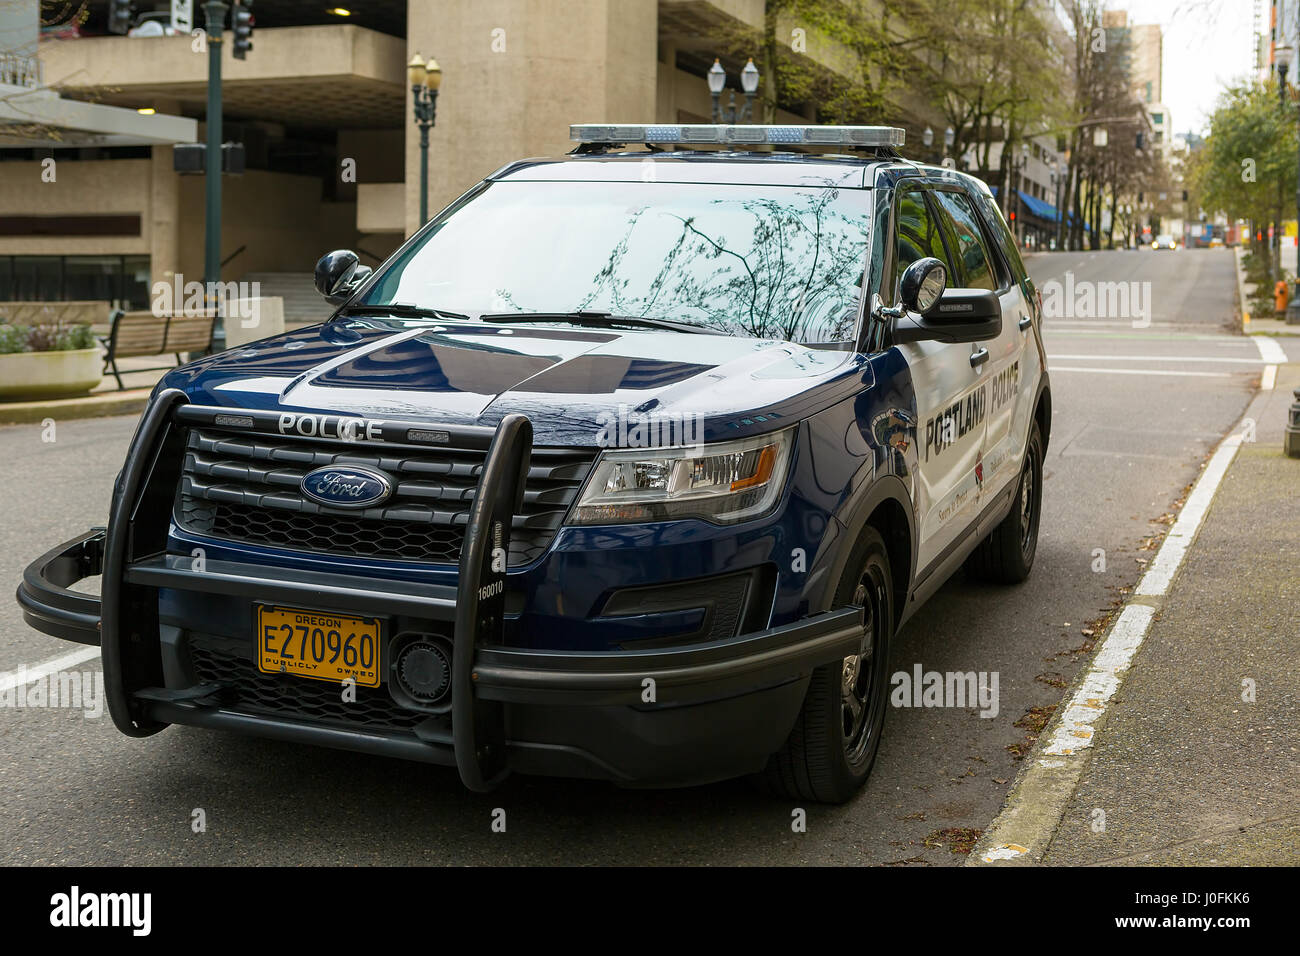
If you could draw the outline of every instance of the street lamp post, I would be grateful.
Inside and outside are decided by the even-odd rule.
[[[1300,179],[1298,179],[1296,200],[1297,206],[1297,265],[1295,283],[1286,312],[1286,323],[1294,325],[1300,324]],[[1275,57],[1279,74],[1280,95],[1284,112],[1288,104],[1287,76],[1295,51],[1290,45],[1286,44],[1275,48]],[[1279,236],[1279,250],[1281,240]]]
[[[944,137],[944,148],[943,161],[948,159],[954,145],[955,139],[955,132],[952,126],[948,126],[945,130]]]
[[[204,266],[205,306],[218,311],[213,330],[213,349],[218,352],[224,348],[225,339],[224,318],[219,313],[216,294],[221,278],[222,186],[222,86],[221,73],[222,35],[228,6],[221,2],[209,2],[204,5],[209,69],[207,95],[205,163],[205,243]]]
[[[712,118],[714,123],[725,123],[731,125],[750,122],[753,116],[753,105],[760,79],[760,74],[751,57],[740,73],[741,84],[744,95],[744,103],[737,114],[734,89],[730,95],[730,102],[727,110],[723,110],[720,99],[723,90],[726,84],[726,72],[717,58],[706,76],[712,102]]]
[[[1055,202],[1056,226],[1054,231],[1053,244],[1058,251],[1061,246],[1061,225],[1064,220],[1061,210],[1061,183],[1059,159],[1054,159],[1052,164],[1051,179],[1055,194]]]
[[[435,125],[437,96],[441,80],[441,70],[435,59],[431,58],[426,63],[417,51],[408,64],[408,77],[413,93],[415,121],[420,131],[420,161],[419,218],[421,228],[428,220],[428,162],[429,130]]]

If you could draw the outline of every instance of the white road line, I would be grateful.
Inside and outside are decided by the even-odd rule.
[[[100,656],[101,650],[95,646],[89,646],[29,667],[21,667],[17,671],[0,674],[0,692],[4,692],[58,673],[62,670],[77,666]]]
[[[1159,596],[1165,594],[1195,535],[1231,462],[1236,454],[1242,440],[1241,434],[1229,434],[1220,444],[1203,471],[1152,562],[1135,589],[1135,594],[1141,596]]]
[[[1275,339],[1262,335],[1253,335],[1251,337],[1259,351],[1262,361],[1267,362],[1261,381],[1261,390],[1273,390],[1276,380],[1277,364],[1282,364],[1288,362],[1288,357],[1285,351]]]
[[[1107,703],[1117,690],[1146,634],[1155,611],[1153,607],[1130,603],[1121,613],[1098,653],[1089,671],[1063,712],[1062,719],[1044,753],[1053,756],[1069,755],[1091,746],[1096,722],[1104,712]]]
[[[1289,361],[1285,351],[1277,341],[1268,335],[1254,335],[1250,337],[1254,342],[1259,352],[1262,361],[1272,364],[1285,364]]]
[[[1252,364],[1259,364],[1270,360],[1260,358],[1213,357],[1209,356],[1138,355],[1069,354],[1055,354],[1048,350],[1049,359],[1075,360],[1185,362]]]
[[[1139,375],[1146,376],[1179,376],[1202,377],[1231,377],[1231,373],[1140,369],[1121,369],[1065,366],[1050,365],[1048,371],[1052,373],[1061,372],[1077,372],[1107,374]]]

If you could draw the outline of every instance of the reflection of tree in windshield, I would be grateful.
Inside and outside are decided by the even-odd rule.
[[[837,342],[851,336],[855,318],[853,308],[864,265],[867,234],[865,220],[849,218],[833,206],[841,191],[828,188],[815,191],[790,190],[789,198],[714,199],[702,211],[692,214],[646,206],[628,210],[627,227],[579,308],[605,309],[614,313],[694,322],[721,332],[810,343]],[[632,248],[643,232],[660,260],[658,272],[646,283],[646,265]]]

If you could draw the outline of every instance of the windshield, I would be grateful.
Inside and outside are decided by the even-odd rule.
[[[869,191],[848,189],[665,183],[503,182],[494,184],[434,225],[423,241],[397,258],[361,301],[369,305],[405,304],[463,314],[596,312],[685,323],[719,333],[788,340],[812,345],[840,343],[853,338],[858,293],[868,248]]]

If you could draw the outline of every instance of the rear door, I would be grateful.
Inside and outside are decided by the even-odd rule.
[[[1003,314],[1003,332],[992,348],[993,379],[989,399],[989,439],[985,456],[986,486],[991,492],[1019,478],[1037,396],[1037,387],[1045,369],[1045,354],[1041,339],[1041,308],[1036,289],[1026,272],[1013,235],[993,197],[987,192],[973,190],[970,197],[988,238],[995,267],[999,272],[999,292]]]
[[[1017,422],[1016,412],[1024,405],[1019,401],[1024,345],[1028,329],[1021,324],[1030,314],[1026,296],[996,246],[996,231],[984,220],[970,194],[955,184],[937,188],[933,194],[952,236],[960,277],[954,284],[998,292],[1002,313],[1002,327],[998,338],[973,344],[972,352],[987,351],[981,376],[986,414],[986,430],[981,453],[974,470],[978,497],[983,504],[1018,475],[1028,422]]]
[[[917,407],[918,473],[914,496],[918,527],[917,571],[923,573],[975,521],[977,485],[975,472],[984,441],[984,399],[981,387],[983,367],[972,367],[968,345],[924,341],[897,345],[909,365]],[[912,261],[930,256],[943,260],[952,278],[959,274],[942,222],[942,214],[930,195],[930,185],[906,180],[896,187],[894,203],[894,274],[888,286],[897,302],[901,274]]]

